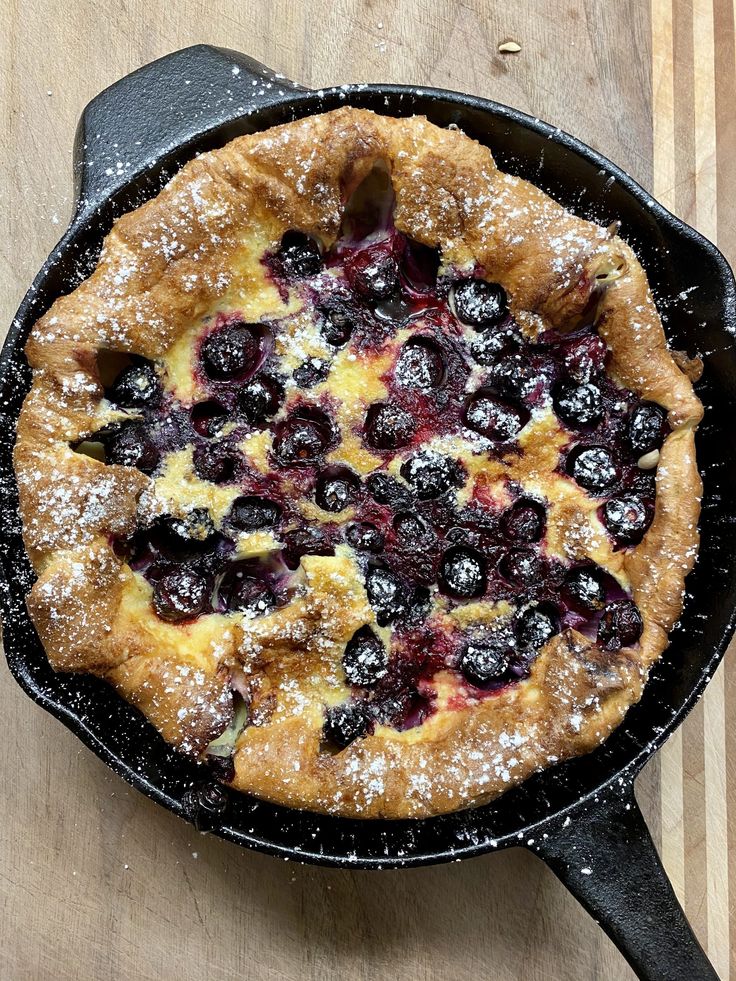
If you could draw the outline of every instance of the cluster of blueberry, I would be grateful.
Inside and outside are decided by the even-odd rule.
[[[368,359],[387,333],[418,318],[419,328],[400,348],[391,374],[389,399],[367,406],[363,428],[364,444],[387,461],[401,450],[400,480],[382,468],[363,478],[344,465],[328,464],[324,456],[339,445],[341,434],[325,400],[296,400],[285,418],[272,422],[285,399],[286,382],[273,351],[273,325],[246,323],[236,317],[221,318],[200,344],[198,371],[211,396],[188,410],[166,396],[153,363],[137,357],[125,367],[105,394],[112,403],[135,414],[135,419],[97,434],[108,461],[155,473],[167,452],[192,443],[194,470],[203,481],[238,484],[249,492],[235,500],[220,530],[198,508],[185,519],[164,518],[119,546],[130,562],[153,583],[155,610],[162,619],[179,623],[211,610],[263,614],[288,601],[290,573],[305,554],[331,554],[341,540],[354,548],[379,626],[393,625],[399,651],[390,653],[371,627],[362,627],[348,644],[343,656],[344,675],[357,694],[327,714],[326,735],[331,743],[342,747],[380,721],[403,726],[421,721],[429,710],[418,685],[441,665],[427,651],[437,639],[424,627],[434,586],[452,601],[510,598],[519,611],[511,626],[467,634],[448,658],[479,697],[525,675],[537,651],[565,625],[596,631],[599,646],[612,651],[637,641],[643,626],[637,609],[604,571],[591,565],[568,568],[542,555],[547,509],[514,486],[511,506],[498,515],[476,500],[460,508],[456,492],[468,479],[463,463],[424,445],[437,432],[474,432],[490,454],[508,453],[539,402],[549,393],[555,413],[571,436],[559,467],[592,497],[601,497],[599,515],[618,548],[638,543],[649,526],[654,510],[654,474],[636,464],[661,446],[667,431],[665,411],[615,387],[605,373],[607,347],[591,328],[528,342],[512,318],[503,287],[475,277],[444,283],[437,280],[438,256],[396,234],[334,254],[330,289],[314,283],[327,261],[312,238],[290,231],[268,263],[277,283],[298,287],[313,305],[318,329],[334,352],[350,342]],[[233,540],[239,533],[273,529],[284,546],[277,559],[235,561]],[[247,432],[266,425],[272,427],[272,474],[255,476],[237,446]],[[329,516],[350,511],[349,518],[308,524],[281,485],[285,474]],[[293,383],[304,391],[328,377],[330,362],[310,360],[293,371]],[[482,384],[467,396],[466,383],[474,362],[483,368]]]

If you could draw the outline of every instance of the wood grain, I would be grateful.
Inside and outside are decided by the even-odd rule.
[[[736,258],[736,234],[730,213],[736,189],[734,101],[734,0],[549,0],[364,2],[187,0],[158,4],[136,0],[6,0],[0,7],[0,325],[7,325],[36,271],[65,226],[71,206],[71,145],[79,111],[99,90],[145,62],[185,45],[205,41],[245,51],[286,75],[311,85],[370,80],[432,84],[485,95],[521,108],[571,131],[612,158]],[[260,979],[438,979],[472,976],[499,979],[625,979],[633,976],[609,941],[540,863],[524,852],[508,852],[449,867],[394,873],[333,872],[284,864],[193,833],[190,828],[130,790],[59,725],[24,697],[4,666],[0,667],[0,776],[0,979],[9,979]],[[736,858],[736,834],[727,821],[736,786],[736,735],[728,723],[736,708],[736,669],[729,663],[718,673],[700,707],[639,780],[639,796],[676,887],[723,978],[729,975],[730,936],[736,938]],[[501,57],[496,45],[510,36],[522,44],[520,55]]]

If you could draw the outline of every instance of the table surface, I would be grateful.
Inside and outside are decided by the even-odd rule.
[[[736,155],[734,0],[403,0],[270,0],[174,0],[159,4],[136,0],[8,0],[0,6],[0,325],[7,325],[39,266],[65,227],[71,208],[71,149],[76,121],[85,103],[116,78],[169,51],[203,41],[242,50],[289,77],[313,86],[356,81],[389,81],[446,87],[506,102],[572,132],[624,167],[660,200],[718,243],[733,263],[736,258]],[[200,835],[119,781],[61,725],[28,701],[1,663],[0,674],[0,902],[0,979],[228,979],[435,979],[468,976],[507,979],[621,979],[634,977],[614,947],[542,864],[527,852],[515,850],[450,866],[394,873],[338,872],[286,864]],[[736,977],[736,822],[727,819],[736,802],[736,727],[726,724],[736,710],[736,658],[732,649],[697,708],[638,780],[639,798],[678,895],[722,978]],[[498,44],[512,37],[522,46],[517,55],[499,55]]]

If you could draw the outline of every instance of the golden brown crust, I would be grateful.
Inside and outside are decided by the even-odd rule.
[[[693,437],[703,409],[671,354],[642,268],[631,249],[618,237],[569,213],[533,185],[498,171],[489,150],[457,131],[441,130],[420,118],[394,119],[346,108],[238,139],[187,164],[158,197],[118,221],[106,239],[97,270],[70,295],[60,298],[35,326],[26,349],[35,377],[19,421],[15,458],[26,544],[39,577],[28,598],[29,610],[54,668],[101,673],[144,712],[168,740],[196,756],[232,718],[231,680],[238,677],[261,715],[238,739],[234,787],[291,805],[363,817],[422,816],[482,803],[553,761],[588,751],[603,740],[640,696],[647,670],[665,648],[668,634],[681,609],[685,578],[696,556],[699,485]],[[151,479],[128,467],[106,466],[69,448],[115,418],[103,396],[96,362],[98,350],[134,352],[154,359],[170,353],[204,316],[243,299],[256,281],[249,257],[273,248],[290,227],[311,233],[329,247],[338,235],[346,197],[378,160],[387,163],[396,197],[395,226],[418,241],[441,248],[445,262],[461,267],[474,263],[507,290],[516,317],[567,330],[597,296],[599,329],[611,351],[614,380],[668,409],[671,431],[661,451],[654,522],[641,544],[623,554],[605,550],[605,562],[620,580],[628,581],[645,622],[638,646],[606,655],[581,636],[568,631],[545,646],[528,679],[492,698],[437,712],[419,728],[400,733],[383,727],[334,756],[319,751],[323,702],[345,690],[333,668],[347,637],[372,616],[358,577],[345,556],[303,562],[304,595],[278,614],[245,622],[213,615],[188,628],[163,624],[154,616],[143,584],[115,554],[109,541],[132,530]],[[559,549],[569,558],[581,540],[568,530],[591,523],[582,502],[561,491],[557,501]],[[544,440],[524,461],[528,480],[546,471]],[[299,679],[308,671],[323,678],[307,699]]]

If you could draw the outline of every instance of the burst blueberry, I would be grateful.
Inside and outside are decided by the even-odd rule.
[[[131,423],[121,427],[105,437],[106,457],[106,462],[136,468],[147,474],[151,474],[157,467],[160,461],[160,452],[142,424]]]
[[[329,422],[326,418],[292,416],[282,424],[273,444],[274,454],[278,463],[284,466],[305,466],[313,464],[319,460],[330,445],[331,437]]]
[[[277,255],[277,260],[282,275],[287,279],[302,279],[316,275],[322,268],[322,257],[317,243],[310,237],[299,231],[290,231],[284,234]]]
[[[374,553],[379,553],[383,550],[385,541],[382,531],[375,525],[369,522],[352,522],[345,528],[345,541],[356,550]]]
[[[154,365],[149,361],[142,360],[124,368],[114,381],[108,393],[109,400],[121,408],[139,409],[155,405],[160,401],[162,394],[161,385]]]
[[[542,562],[536,552],[529,548],[514,548],[505,553],[501,558],[499,564],[499,571],[506,580],[516,586],[529,586],[538,581],[542,571]]]
[[[393,450],[408,444],[412,439],[416,431],[417,426],[414,417],[400,406],[394,403],[375,403],[367,410],[365,422],[365,437],[368,444],[378,449]]]
[[[639,639],[643,630],[643,622],[638,609],[632,601],[622,600],[607,605],[603,612],[598,629],[597,640],[600,647],[605,651],[614,652],[622,648],[635,644]]]
[[[400,473],[420,500],[428,500],[436,498],[462,483],[463,476],[461,466],[455,461],[435,451],[425,449],[406,460],[401,464]]]
[[[618,481],[620,474],[618,466],[611,452],[603,446],[590,446],[576,452],[571,457],[569,468],[570,474],[582,488],[596,495],[602,494],[609,489]]]
[[[255,576],[248,575],[241,571],[237,571],[223,584],[222,593],[227,610],[246,613],[250,617],[266,615],[274,609],[276,602],[274,594],[266,582]]]
[[[495,364],[500,355],[507,353],[520,347],[524,341],[518,328],[513,321],[509,321],[496,327],[491,327],[484,330],[474,338],[470,346],[471,355],[480,365],[489,366]]]
[[[572,604],[587,613],[594,613],[602,609],[605,604],[606,592],[601,573],[593,566],[583,566],[571,570],[567,575],[563,584],[563,595],[573,602]]]
[[[283,536],[284,546],[282,554],[284,561],[288,568],[295,569],[299,566],[301,558],[306,555],[316,555],[325,556],[334,554],[334,547],[326,526],[305,526],[287,531]]]
[[[349,284],[361,297],[370,302],[377,303],[394,295],[399,290],[399,269],[389,241],[376,243],[352,254],[345,262],[345,271]]]
[[[204,611],[210,599],[210,587],[206,578],[194,569],[184,566],[168,572],[155,583],[153,593],[153,600],[155,611],[160,618],[169,622],[175,623],[193,619]]]
[[[631,448],[638,457],[661,447],[664,439],[666,428],[666,411],[659,406],[650,402],[645,402],[635,407],[630,415],[628,429],[628,438]]]
[[[458,664],[459,669],[467,681],[475,687],[483,687],[491,683],[502,680],[515,653],[514,639],[508,630],[498,629],[484,636],[469,641],[462,652]]]
[[[359,700],[352,699],[347,702],[327,708],[325,712],[325,721],[323,727],[323,738],[328,745],[338,750],[344,749],[356,740],[366,736],[372,729],[374,722],[369,705]]]
[[[386,647],[369,626],[365,625],[354,634],[346,646],[342,659],[342,665],[347,681],[352,685],[366,687],[374,685],[387,674],[389,656]]]
[[[318,475],[315,491],[315,501],[322,510],[334,513],[342,511],[353,503],[357,494],[360,484],[357,475],[347,467],[332,467]]]
[[[634,544],[639,542],[650,525],[652,518],[652,510],[646,504],[643,498],[635,494],[627,493],[610,498],[604,505],[602,511],[603,522],[610,534],[622,544]]]
[[[486,588],[486,568],[485,563],[481,555],[473,549],[459,546],[450,549],[443,555],[441,564],[440,577],[441,584],[450,595],[460,599],[469,599],[482,595]]]
[[[274,527],[279,524],[282,513],[281,507],[275,502],[267,498],[256,496],[242,496],[235,499],[224,522],[236,531],[251,532]]]
[[[211,378],[218,381],[230,380],[240,377],[253,367],[259,353],[259,346],[253,326],[241,321],[235,321],[221,326],[206,337],[201,347],[201,356],[205,372]]]
[[[565,384],[555,393],[554,402],[555,411],[565,423],[573,428],[590,427],[599,422],[603,415],[603,400],[599,388],[591,383]]]
[[[559,618],[555,610],[544,606],[535,606],[527,609],[517,617],[515,629],[518,643],[521,649],[531,652],[539,651],[549,640],[559,632]]]
[[[310,389],[323,382],[329,374],[330,368],[330,363],[326,360],[315,358],[310,358],[297,367],[294,371],[292,376],[295,383],[298,387],[305,389]]]
[[[430,338],[419,337],[411,339],[405,343],[398,357],[394,371],[394,376],[396,380],[403,388],[416,390],[422,392],[430,392],[441,384],[444,374],[444,360],[440,347]]]
[[[464,412],[465,422],[467,427],[494,442],[503,442],[513,439],[518,435],[528,419],[528,414],[524,413],[521,408],[490,393],[482,391],[470,397]]]
[[[481,329],[497,325],[508,315],[508,303],[505,291],[500,284],[473,278],[456,282],[452,289],[452,301],[457,317],[463,323]]]
[[[505,354],[492,362],[488,365],[488,384],[496,392],[508,397],[523,400],[532,395],[540,383],[540,377],[537,368],[523,355],[517,352]]]
[[[384,626],[392,622],[405,613],[407,607],[406,592],[402,581],[389,569],[378,566],[369,569],[366,575],[366,591],[370,605],[375,612],[379,625]]]
[[[267,376],[261,375],[248,381],[239,391],[237,401],[238,409],[250,423],[255,424],[263,422],[271,417],[277,412],[283,398],[283,389],[278,381]]]
[[[406,486],[389,474],[382,472],[375,472],[366,478],[366,488],[377,503],[390,506],[395,510],[410,505],[413,497]]]
[[[522,543],[530,543],[539,541],[544,534],[546,519],[545,508],[540,503],[530,499],[520,499],[504,511],[501,520],[501,529],[506,537],[515,542]]]

